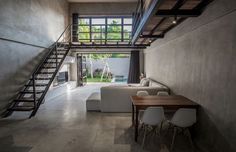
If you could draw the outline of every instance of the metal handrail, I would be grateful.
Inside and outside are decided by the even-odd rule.
[[[68,29],[70,28],[72,24],[71,24],[67,26],[63,32],[59,37],[55,43],[50,47],[47,49],[51,49],[50,50],[42,61],[37,67],[35,71],[34,71],[32,75],[35,75],[39,70],[42,65],[46,60],[48,56],[48,55],[52,53],[53,49],[55,49],[55,47],[60,39],[67,30]]]
[[[36,73],[38,73],[44,63],[47,59],[50,54],[55,50],[56,52],[56,66],[57,70],[55,72],[59,71],[58,70],[58,66],[61,66],[59,65],[58,64],[58,54],[57,49],[59,40],[63,37],[65,33],[68,34],[68,35],[70,39],[70,43],[71,41],[71,35],[67,33],[66,32],[68,29],[70,33],[71,32],[71,28],[70,30],[71,25],[72,24],[68,25],[62,33],[54,44],[49,48],[47,49],[50,49],[41,62],[38,66],[37,66],[32,75],[33,87],[33,93],[34,105],[35,109],[33,113],[37,113],[36,112],[39,107],[38,107],[41,103],[45,95],[45,93],[40,97],[39,102],[40,103],[36,103],[36,86],[35,77]],[[52,80],[50,80],[50,85],[52,82]],[[47,91],[49,87],[48,85],[47,89]],[[59,46],[60,47],[62,44],[59,45]]]

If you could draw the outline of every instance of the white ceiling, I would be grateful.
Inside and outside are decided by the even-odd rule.
[[[94,3],[101,2],[136,2],[139,0],[66,0],[69,2],[84,2],[82,3],[87,2],[93,3],[94,1]]]

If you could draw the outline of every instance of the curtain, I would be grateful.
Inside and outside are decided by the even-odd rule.
[[[78,29],[78,17],[79,17],[78,13],[73,13],[72,16],[72,25],[73,23],[72,28],[73,26],[72,30],[72,34],[73,38],[72,37],[73,42],[78,42],[78,33],[77,35]]]
[[[139,55],[139,51],[131,51],[130,62],[129,74],[128,79],[128,83],[138,83],[140,82],[139,78],[140,74],[140,70]]]

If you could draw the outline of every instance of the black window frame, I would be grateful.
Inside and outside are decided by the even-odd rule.
[[[82,42],[85,43],[90,42],[94,42],[98,43],[100,41],[101,45],[102,44],[109,42],[126,42],[130,43],[131,39],[133,24],[133,20],[132,16],[103,16],[99,17],[93,16],[85,16],[83,17],[79,16],[78,19],[78,30],[77,32],[78,42]],[[114,27],[118,26],[121,28],[120,32],[116,32],[112,31],[111,32],[107,31],[107,30],[109,26],[114,26]],[[92,19],[105,19],[105,24],[92,24]],[[121,19],[121,24],[108,24],[108,20],[111,19]],[[120,33],[120,38],[116,39],[117,38],[111,39],[113,38],[108,38],[109,34],[113,34],[111,33]],[[88,19],[89,23],[90,24],[80,24],[80,19]],[[89,27],[89,30],[85,32],[83,31],[79,31],[80,27],[79,26]],[[89,34],[89,38],[84,39],[80,39],[80,34]],[[131,20],[131,24],[124,24],[124,20],[126,19],[130,19]],[[124,31],[124,27],[126,26],[130,26],[131,27],[131,31]],[[100,30],[98,31],[93,31],[93,27],[97,27],[95,26],[99,27],[100,25]],[[94,35],[101,35],[100,38],[98,38],[94,39],[93,36]],[[127,38],[127,33],[129,36],[129,38]]]

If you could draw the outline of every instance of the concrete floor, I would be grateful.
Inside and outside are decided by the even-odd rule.
[[[133,137],[133,129],[131,126],[131,114],[127,113],[120,113],[116,114],[93,112],[86,112],[85,99],[89,96],[91,92],[98,91],[100,87],[105,84],[98,84],[92,85],[90,84],[82,88],[78,88],[71,90],[67,90],[66,93],[53,99],[47,100],[40,108],[36,116],[30,119],[27,118],[29,114],[25,113],[16,113],[12,116],[8,118],[0,120],[0,152],[77,152],[155,152],[167,152],[171,141],[171,133],[169,133],[160,141],[158,137],[147,137],[147,141],[144,150],[140,147],[142,138],[140,136],[138,143],[135,143]],[[175,150],[173,151],[186,152],[191,151],[190,145],[187,139],[183,136],[178,136],[176,141]]]

